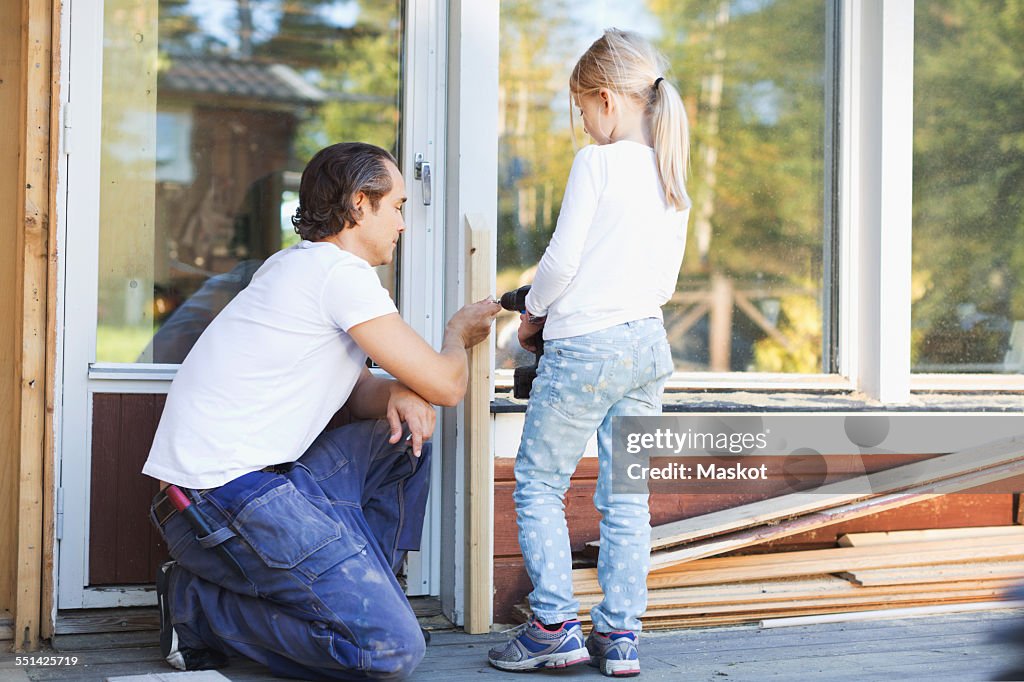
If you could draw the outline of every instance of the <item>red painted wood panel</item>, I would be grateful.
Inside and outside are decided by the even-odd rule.
[[[148,520],[149,504],[159,487],[156,481],[141,474],[163,406],[164,397],[150,394],[94,394],[93,399],[93,435],[91,476],[89,585],[96,586],[118,584],[152,584],[157,566],[168,557],[162,539]]]
[[[736,552],[741,554],[834,547],[838,536],[844,533],[890,530],[963,527],[1014,524],[1016,509],[1014,495],[1003,491],[1024,489],[1023,480],[1018,483],[1000,482],[996,488],[1000,493],[984,494],[994,486],[982,487],[969,492],[948,495],[890,511],[825,527]],[[512,606],[523,601],[532,587],[523,565],[518,542],[512,493],[514,488],[513,458],[495,460],[495,551],[494,568],[495,594],[493,603],[495,623],[513,623]],[[779,480],[775,485],[766,485],[764,494],[651,494],[650,499],[652,524],[656,525],[736,506],[770,496],[775,488],[783,490],[786,482]],[[596,483],[597,458],[581,459],[565,501],[572,548],[576,552],[599,535],[599,515],[593,507],[592,498]],[[872,456],[869,470],[874,471],[908,463],[925,456]],[[861,465],[858,457],[849,459],[848,472],[857,473]],[[839,470],[833,465],[842,462],[840,458],[829,462],[830,472]]]

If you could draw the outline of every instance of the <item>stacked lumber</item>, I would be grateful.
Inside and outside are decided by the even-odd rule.
[[[1024,576],[1024,527],[979,528],[979,538],[963,534],[974,529],[933,530],[919,536],[888,532],[886,541],[863,537],[877,534],[852,534],[843,537],[844,546],[828,549],[701,559],[653,571],[648,578],[648,609],[643,619],[645,628],[652,629],[751,623],[771,618],[999,600],[1009,587]],[[590,609],[601,600],[600,587],[590,568],[574,572],[574,590],[580,601],[580,620],[588,621]],[[518,614],[527,618],[526,608],[520,605]]]
[[[652,530],[651,572],[648,578],[648,609],[644,617],[645,628],[653,629],[750,623],[768,619],[905,608],[1000,601],[1010,586],[1024,578],[1024,526],[1013,526],[849,534],[838,539],[838,548],[735,556],[719,555],[810,530],[1001,480],[1024,472],[1024,441],[1017,437],[822,487],[812,493],[793,493],[661,526]],[[589,621],[589,610],[602,599],[595,568],[573,570],[573,589],[580,602],[580,620]],[[515,611],[526,620],[529,608],[521,604]]]

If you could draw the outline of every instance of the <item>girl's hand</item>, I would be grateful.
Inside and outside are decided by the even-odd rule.
[[[520,317],[521,322],[518,332],[518,339],[521,347],[530,352],[535,353],[537,349],[536,338],[538,334],[542,331],[546,318],[540,318],[539,321],[531,321],[531,317],[526,313],[522,313]]]

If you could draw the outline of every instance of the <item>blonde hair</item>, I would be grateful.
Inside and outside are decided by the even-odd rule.
[[[644,106],[646,123],[651,134],[660,176],[667,202],[678,210],[689,208],[690,202],[685,188],[689,155],[689,133],[686,112],[678,91],[663,75],[667,67],[667,61],[643,38],[636,33],[610,28],[588,48],[575,65],[570,78],[570,95],[576,98],[595,93],[604,88],[633,99]]]

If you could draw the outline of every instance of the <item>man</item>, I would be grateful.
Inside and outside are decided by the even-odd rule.
[[[437,353],[402,320],[371,266],[390,263],[404,224],[405,185],[394,158],[371,144],[345,143],[322,149],[307,165],[300,184],[300,205],[292,222],[304,241],[271,257],[198,339],[173,382],[144,472],[162,482],[151,511],[174,560],[158,573],[162,647],[169,663],[182,670],[223,666],[225,653],[243,655],[268,665],[274,674],[305,679],[401,678],[411,672],[423,656],[424,638],[395,575],[407,550],[418,548],[429,478],[430,437],[434,427],[434,405],[455,406],[463,397],[468,380],[467,349],[485,339],[500,306],[491,300],[465,306],[448,321],[441,350]],[[207,523],[200,532],[172,505],[168,483],[182,490]],[[359,422],[319,435],[334,413],[344,405]],[[369,355],[398,381],[373,377],[365,365]]]

